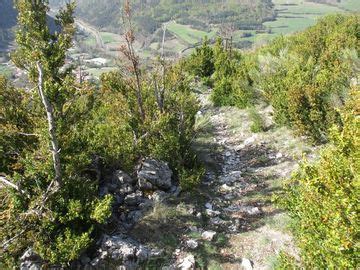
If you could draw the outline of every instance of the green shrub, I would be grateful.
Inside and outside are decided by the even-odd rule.
[[[213,74],[214,70],[214,63],[213,50],[209,45],[209,41],[206,36],[202,42],[202,46],[200,47],[195,48],[195,50],[186,61],[187,65],[187,69],[189,73],[193,75],[198,76],[201,78],[207,78],[211,76]]]
[[[359,62],[358,54],[360,47],[358,39],[360,15],[333,15],[324,18],[315,25],[301,33],[286,38],[280,37],[268,46],[258,52],[258,73],[255,80],[256,87],[262,91],[265,97],[273,105],[275,121],[279,124],[292,126],[300,135],[306,135],[315,142],[327,142],[329,127],[335,124],[339,125],[340,121],[337,109],[344,105],[350,85],[350,80],[358,75]]]
[[[142,75],[135,91],[132,78],[117,71],[103,75],[99,86],[89,83],[78,84],[71,70],[64,67],[67,51],[72,45],[74,3],[68,4],[66,9],[61,11],[58,17],[62,32],[51,34],[46,24],[46,13],[49,1],[34,1],[20,0],[15,2],[19,10],[19,24],[17,35],[18,46],[13,55],[13,60],[19,68],[25,68],[29,75],[29,86],[34,89],[28,93],[11,86],[4,78],[0,77],[0,173],[12,183],[0,188],[0,241],[7,244],[0,247],[1,262],[8,268],[14,267],[25,250],[30,247],[48,263],[67,266],[93,245],[112,213],[112,199],[110,195],[99,198],[99,184],[103,177],[115,169],[133,170],[136,162],[145,156],[168,161],[176,177],[183,176],[181,182],[191,186],[197,183],[203,172],[189,149],[194,135],[195,116],[198,109],[198,102],[194,95],[181,65],[168,67],[163,78],[149,72]],[[155,95],[154,85],[158,82],[162,82]],[[137,95],[142,96],[141,103]]]
[[[272,265],[272,269],[281,270],[298,270],[302,269],[295,263],[297,263],[295,259],[295,258],[283,251],[282,251],[277,255],[275,263]]]
[[[265,124],[263,119],[259,113],[254,107],[253,107],[249,109],[249,117],[251,122],[250,131],[254,133],[263,132],[265,129]]]
[[[295,173],[285,189],[285,193],[278,196],[279,202],[295,220],[294,233],[301,252],[302,263],[306,269],[356,269],[358,265],[359,246],[357,242],[359,223],[359,207],[358,200],[360,192],[359,187],[360,173],[360,119],[358,113],[359,96],[357,92],[354,101],[342,114],[343,128],[335,127],[330,131],[331,144],[322,151],[319,159],[315,164],[311,164],[307,161],[303,162],[299,171]]]
[[[215,106],[229,106],[234,105],[234,101],[232,87],[232,82],[231,78],[225,77],[224,77],[220,80],[216,80],[213,91],[212,91],[211,95],[211,99]]]
[[[252,86],[252,80],[250,76],[251,71],[255,66],[255,62],[252,56],[242,55],[236,51],[228,51],[223,47],[221,39],[218,39],[214,47],[214,63],[215,71],[212,78],[214,83],[213,84],[214,88],[212,93],[211,98],[215,106],[236,106],[243,109],[253,103],[254,93]]]

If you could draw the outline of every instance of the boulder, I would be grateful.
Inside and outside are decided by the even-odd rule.
[[[214,231],[204,231],[201,236],[202,236],[203,239],[208,241],[212,241],[214,237],[216,234],[216,232]]]
[[[128,216],[127,217],[130,221],[135,223],[139,221],[143,216],[143,212],[139,210],[137,210],[129,212]]]
[[[241,267],[241,269],[248,270],[252,270],[253,268],[253,264],[250,260],[246,258],[242,258]]]
[[[190,270],[195,269],[195,259],[194,255],[190,254],[180,259],[179,260],[177,264],[177,269],[186,270]]]
[[[124,172],[120,170],[116,170],[113,174],[113,177],[112,177],[114,181],[121,184],[121,185],[125,184],[129,184],[132,185],[136,183],[136,180],[131,178],[129,175]]]
[[[32,248],[28,248],[20,258],[20,269],[23,270],[38,270],[42,269],[42,261],[40,257],[34,252]]]
[[[102,197],[106,195],[106,194],[110,194],[114,195],[116,194],[125,195],[134,192],[134,185],[136,182],[136,180],[132,179],[129,175],[124,172],[120,170],[116,170],[118,171],[115,171],[110,175],[106,177],[104,182],[100,184],[99,191],[99,195]]]
[[[164,190],[169,190],[173,184],[171,182],[172,172],[167,164],[167,163],[153,159],[145,159],[140,166],[140,168],[137,173],[138,180],[138,184],[141,189],[144,190],[151,186],[147,184],[149,183],[158,188]],[[151,189],[155,189],[152,186]]]
[[[146,180],[147,179],[140,179],[142,178],[138,179],[138,186],[140,190],[145,190],[143,191],[149,190],[153,190],[154,188],[153,184]]]
[[[128,184],[126,184],[122,185],[119,189],[119,192],[122,194],[129,194],[134,192],[135,191],[133,186]]]
[[[185,242],[187,248],[188,247],[190,249],[196,249],[198,247],[198,243],[197,241],[193,239],[190,239]]]
[[[137,190],[136,192],[129,194],[125,197],[124,202],[126,205],[131,206],[136,206],[143,202],[143,193],[141,191]]]
[[[121,234],[112,236],[105,235],[102,240],[100,249],[97,257],[91,261],[91,265],[96,268],[100,269],[107,266],[109,261],[113,261],[115,263],[119,263],[119,266],[123,266],[126,269],[137,269],[138,265],[143,262],[147,260],[151,255],[151,250],[126,235]]]

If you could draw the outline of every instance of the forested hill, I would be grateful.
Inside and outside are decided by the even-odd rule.
[[[16,11],[13,7],[13,1],[11,0],[3,0],[1,1],[0,2],[0,48],[4,47],[8,44],[7,43],[11,38],[11,29],[16,23]]]
[[[161,26],[161,23],[176,20],[179,24],[191,25],[195,28],[206,30],[212,25],[227,23],[232,23],[236,29],[261,29],[263,22],[274,19],[275,14],[271,0],[225,0],[221,1],[215,0],[199,0],[195,1],[183,0],[136,0],[132,2],[133,12],[139,31],[146,33],[151,33]],[[121,20],[121,9],[123,1],[111,0],[98,1],[96,0],[77,0],[77,8],[78,15],[96,26],[112,31],[119,31]]]
[[[9,44],[13,41],[14,37],[14,28],[16,24],[17,18],[17,12],[15,8],[14,7],[14,1],[12,0],[1,0],[0,3],[0,50],[2,49],[6,49]],[[57,27],[53,18],[49,16],[48,17],[48,23],[51,30],[52,31],[56,31]]]

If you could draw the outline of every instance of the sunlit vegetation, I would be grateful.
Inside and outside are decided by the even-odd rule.
[[[101,178],[109,170],[120,169],[131,173],[138,161],[145,157],[150,157],[168,162],[174,173],[174,178],[185,191],[199,184],[203,171],[190,147],[194,134],[195,115],[198,110],[198,103],[181,65],[170,66],[162,61],[165,72],[159,73],[155,70],[143,72],[138,65],[139,58],[129,53],[132,48],[130,39],[128,46],[122,48],[125,55],[130,57],[122,64],[130,72],[125,74],[119,70],[103,74],[99,84],[77,82],[70,67],[64,68],[66,53],[72,45],[74,4],[69,4],[59,13],[58,22],[63,30],[52,34],[46,22],[47,1],[30,2],[24,0],[16,2],[20,12],[17,34],[18,49],[12,54],[12,60],[19,68],[28,70],[29,91],[14,87],[6,78],[0,76],[0,178],[1,182],[0,197],[2,203],[0,209],[1,267],[17,266],[19,258],[29,246],[48,263],[68,266],[71,261],[78,259],[82,252],[92,247],[100,232],[101,225],[107,222],[112,213],[112,195],[100,196],[98,191]],[[161,82],[158,92],[154,92],[154,80]]]

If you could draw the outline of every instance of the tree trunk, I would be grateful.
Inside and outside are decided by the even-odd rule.
[[[62,181],[62,177],[60,157],[59,153],[60,151],[56,134],[56,126],[54,117],[53,112],[53,108],[46,95],[43,88],[43,69],[40,63],[37,61],[38,77],[38,92],[46,111],[47,120],[48,124],[48,128],[50,139],[51,145],[51,149],[54,166],[55,174],[55,178],[53,182],[56,186],[61,186]]]

